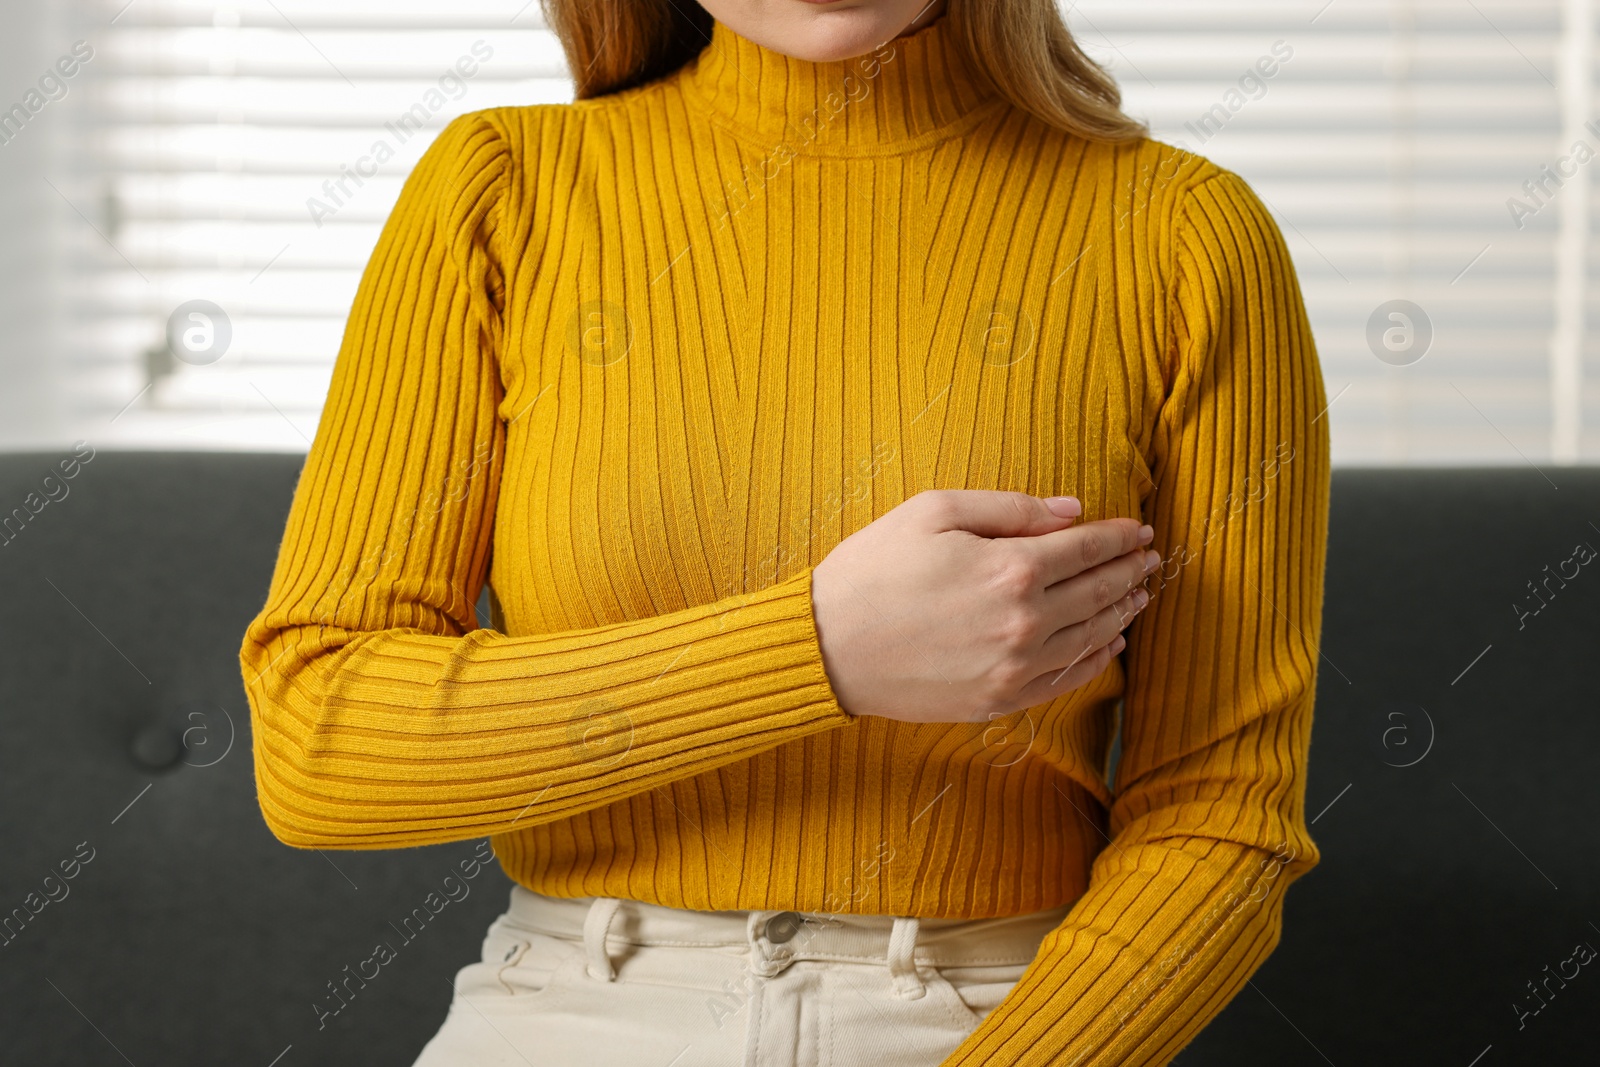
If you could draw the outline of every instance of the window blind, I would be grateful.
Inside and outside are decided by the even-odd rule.
[[[291,0],[220,3],[194,0],[113,0],[96,4],[100,19],[79,31],[97,52],[83,72],[92,75],[92,104],[81,109],[72,187],[60,189],[84,217],[66,230],[78,294],[66,341],[79,419],[102,439],[136,447],[305,450],[313,436],[356,283],[405,177],[437,132],[455,115],[485,107],[572,99],[564,58],[534,3],[341,0],[336,6]]]
[[[1210,158],[1246,177],[1271,209],[1293,253],[1318,345],[1328,392],[1336,464],[1542,464],[1596,457],[1600,428],[1593,344],[1582,331],[1595,291],[1585,278],[1591,216],[1589,166],[1572,158],[1575,140],[1600,152],[1600,126],[1591,129],[1593,29],[1588,0],[1309,0],[1256,2],[1077,0],[1067,16],[1083,47],[1117,74],[1128,110],[1149,119],[1155,136]],[[1556,335],[1563,288],[1566,300],[1565,336]],[[1560,271],[1564,225],[1567,229],[1566,270]]]
[[[1600,453],[1600,389],[1589,322],[1590,167],[1571,158],[1579,138],[1600,152],[1600,128],[1585,128],[1593,100],[1592,0],[1066,0],[1061,5],[1082,45],[1117,75],[1129,110],[1150,120],[1154,134],[1240,172],[1272,209],[1294,254],[1325,370],[1336,464],[1553,463]],[[405,175],[443,123],[469,109],[572,99],[563,56],[534,3],[264,0],[96,0],[82,36],[96,51],[79,76],[90,99],[77,107],[59,188],[74,296],[66,346],[69,393],[97,439],[139,447],[306,449],[313,434],[356,281]]]

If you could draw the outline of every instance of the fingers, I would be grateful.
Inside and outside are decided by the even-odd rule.
[[[1061,530],[1083,512],[1080,504],[1071,498],[1054,498],[1065,515],[1059,514],[1042,498],[1019,492],[979,490],[927,490],[915,495],[910,501],[931,524],[935,532],[960,529],[988,538],[1032,537]]]
[[[1045,589],[1043,595],[1043,613],[1054,631],[1085,621],[1127,596],[1135,587],[1140,586],[1160,562],[1159,554],[1151,550],[1136,548],[1134,550]]]
[[[1058,673],[1076,669],[1081,665],[1095,661],[1096,653],[1107,652],[1098,661],[1102,670],[1112,653],[1107,649],[1149,602],[1149,592],[1138,587],[1096,613],[1086,621],[1062,628],[1045,641],[1040,653],[1040,662],[1053,668]]]
[[[1039,676],[1022,689],[1017,698],[1018,708],[1030,707],[1047,702],[1089,683],[1109,666],[1111,659],[1125,647],[1122,635],[1118,634],[1110,644],[1097,647],[1092,652],[1063,669],[1052,669]]]
[[[1054,632],[1040,651],[1040,661],[1051,665],[1050,669],[1027,684],[1018,695],[1018,707],[1028,707],[1048,701],[1094,681],[1127,644],[1122,632],[1150,602],[1150,592],[1142,588],[1132,590],[1095,613],[1090,619]]]
[[[1077,576],[1101,564],[1127,554],[1151,539],[1147,535],[1141,543],[1140,533],[1143,528],[1137,519],[1114,517],[1007,542],[1006,549],[1024,554],[1041,578],[1045,587]]]
[[[1125,647],[1122,632],[1149,603],[1152,595],[1138,583],[1159,563],[1159,554],[1139,549],[1096,567],[1093,571],[1046,591],[1048,596],[1056,598],[1052,611],[1070,610],[1069,621],[1052,630],[1032,660],[1046,669],[1014,695],[1015,709],[1044,703],[1088,683],[1106,669],[1111,659]],[[1080,605],[1095,601],[1091,606],[1065,609],[1061,606],[1074,597]]]

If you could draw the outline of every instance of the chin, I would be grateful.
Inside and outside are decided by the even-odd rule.
[[[845,7],[838,4],[812,4],[797,0],[786,0],[787,18],[757,25],[745,26],[730,22],[730,28],[751,40],[772,50],[809,62],[830,62],[854,58],[872,52],[882,43],[898,35],[903,28],[886,19],[876,4]]]

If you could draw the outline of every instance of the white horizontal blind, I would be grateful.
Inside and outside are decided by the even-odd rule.
[[[1553,426],[1551,351],[1556,285],[1556,237],[1568,197],[1584,201],[1576,181],[1531,198],[1522,185],[1568,154],[1572,138],[1562,130],[1558,52],[1575,3],[1549,0],[1078,0],[1067,16],[1083,47],[1116,72],[1129,111],[1149,119],[1156,134],[1243,174],[1272,209],[1294,255],[1317,340],[1330,399],[1335,461],[1342,464],[1550,463]],[[1413,363],[1417,348],[1379,359],[1368,340],[1368,321],[1381,304],[1405,299],[1422,308],[1432,326],[1432,347]],[[1600,384],[1592,342],[1576,353],[1588,363],[1580,405],[1583,456],[1592,463],[1600,452]],[[1580,68],[1583,111],[1593,102],[1592,70]],[[1592,303],[1593,285],[1575,291],[1579,311]],[[1506,201],[1514,196],[1530,207],[1516,219]],[[1588,144],[1600,152],[1600,135],[1584,130]]]
[[[485,1],[343,0],[334,5],[301,1],[97,0],[100,22],[80,31],[97,51],[85,68],[94,104],[78,111],[81,150],[61,191],[84,217],[65,231],[78,284],[67,347],[71,360],[70,390],[87,432],[126,447],[306,449],[314,432],[358,278],[408,172],[446,121],[464,112],[494,106],[573,99],[564,59],[536,4]],[[182,317],[199,352],[162,360],[169,316],[197,299],[220,308],[232,335],[220,357],[208,362],[206,322]],[[209,312],[212,353],[223,325]]]
[[[434,133],[454,114],[489,106],[572,99],[565,63],[534,2],[387,0],[318,5],[305,0],[94,0],[97,26],[81,32],[98,51],[83,73],[94,103],[75,110],[74,155],[61,178],[75,291],[69,343],[71,397],[102,440],[143,446],[304,449],[313,432],[356,281],[404,177]],[[1565,155],[1558,56],[1572,0],[1062,0],[1078,39],[1119,76],[1129,110],[1150,120],[1156,134],[1240,172],[1273,208],[1296,258],[1323,361],[1337,463],[1550,463],[1552,454],[1551,345],[1555,314],[1557,236],[1569,188],[1532,200],[1522,186]],[[148,366],[175,308],[200,299],[224,309],[233,336],[216,362]],[[1433,327],[1428,355],[1404,366],[1378,359],[1367,340],[1367,322],[1379,305],[1402,298],[1422,307]],[[1600,455],[1600,372],[1586,340],[1578,405],[1583,457]],[[420,104],[425,130],[401,139],[395,119]],[[1506,203],[1514,195],[1537,207],[1517,228]],[[439,80],[464,57],[477,63],[473,76]],[[372,177],[327,186],[354,169]],[[1587,312],[1594,286],[1576,291]],[[377,164],[380,142],[395,154]]]

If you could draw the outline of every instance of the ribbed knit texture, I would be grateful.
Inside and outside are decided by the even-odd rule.
[[[261,811],[279,839],[302,848],[389,848],[489,836],[510,877],[549,896],[622,896],[677,907],[987,917],[1077,903],[1012,992],[947,1064],[1164,1064],[1230,999],[1279,940],[1283,891],[1319,859],[1302,810],[1321,621],[1329,471],[1325,391],[1290,257],[1269,212],[1238,176],[1157,142],[1101,146],[1059,132],[1010,105],[963,59],[942,19],[859,60],[809,64],[760,47],[719,25],[700,59],[668,78],[596,101],[481,110],[450,122],[409,178],[362,279],[265,602],[241,645]],[[844,713],[824,673],[810,601],[811,569],[846,535],[931,487],[1077,495],[1085,518],[1142,517],[1165,560],[1121,656],[1088,687],[991,723],[914,725]],[[1114,792],[1104,782],[1119,698],[1125,739]],[[492,626],[473,611],[486,579],[495,599]]]

